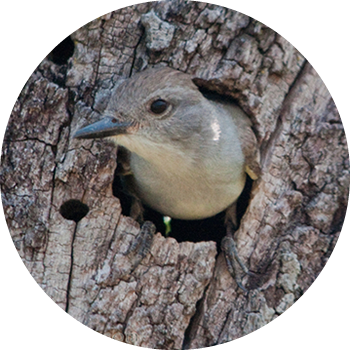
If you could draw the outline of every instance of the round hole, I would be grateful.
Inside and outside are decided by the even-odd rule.
[[[85,204],[80,201],[75,199],[71,199],[62,204],[60,208],[60,213],[65,219],[75,221],[76,223],[79,222],[82,218],[86,216],[89,211],[89,207]]]
[[[67,31],[63,29],[56,29],[58,28],[50,30],[49,34],[50,36],[47,48],[47,53],[49,60],[56,64],[60,65],[67,64],[69,58],[73,56],[74,50],[74,43],[72,39]]]

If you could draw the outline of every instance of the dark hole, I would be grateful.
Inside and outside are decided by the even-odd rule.
[[[48,56],[49,60],[50,60],[56,64],[61,65],[62,65],[66,64],[69,58],[73,56],[74,50],[74,43],[70,37],[69,35],[68,37],[55,47]]]
[[[65,219],[75,221],[76,223],[80,221],[82,218],[86,216],[89,211],[89,207],[85,204],[78,200],[72,199],[71,199],[62,204],[60,208],[60,213]]]

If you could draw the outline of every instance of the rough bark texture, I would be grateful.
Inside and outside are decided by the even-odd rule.
[[[9,228],[18,251],[31,274],[53,300],[75,318],[95,330],[113,338],[144,347],[173,349],[205,347],[233,340],[257,329],[274,319],[294,303],[309,287],[325,265],[337,240],[344,218],[348,195],[349,167],[345,134],[333,100],[319,76],[292,45],[266,26],[240,13],[212,5],[182,1],[144,3],[117,11],[99,18],[73,33],[74,53],[67,63],[55,63],[51,55],[38,66],[21,93],[11,116],[4,141],[1,175],[3,202]],[[233,97],[252,119],[262,154],[262,177],[253,184],[251,200],[236,236],[239,255],[258,276],[245,279],[249,293],[240,290],[228,272],[222,254],[218,255],[214,242],[182,242],[157,234],[149,253],[137,267],[130,247],[137,243],[140,228],[132,219],[122,216],[119,200],[113,196],[111,187],[116,163],[116,149],[105,141],[76,141],[71,136],[79,127],[98,118],[98,113],[104,110],[112,87],[118,79],[129,76],[145,67],[159,64],[166,65],[192,74],[197,84],[204,88]],[[82,218],[75,212],[81,203],[88,206],[88,214]],[[80,202],[66,202],[73,199]]]

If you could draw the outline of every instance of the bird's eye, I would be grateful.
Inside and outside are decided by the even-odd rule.
[[[160,99],[158,99],[152,103],[150,107],[151,111],[155,114],[160,114],[164,112],[168,107],[168,103],[164,100]]]

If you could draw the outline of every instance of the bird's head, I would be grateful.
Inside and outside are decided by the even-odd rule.
[[[131,151],[136,153],[146,147],[170,146],[188,149],[189,140],[201,134],[206,114],[210,114],[211,105],[206,100],[192,81],[191,76],[176,70],[167,67],[149,69],[137,74],[121,83],[113,91],[108,105],[102,119],[77,131],[74,137],[80,139],[108,137],[116,143],[124,146]]]

